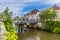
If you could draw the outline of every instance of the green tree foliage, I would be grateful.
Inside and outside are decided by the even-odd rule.
[[[48,8],[48,9],[42,11],[40,15],[39,13],[41,23],[44,23],[45,25],[45,22],[50,20],[50,21],[54,19],[55,19],[56,15],[56,13],[52,8]]]
[[[4,22],[6,30],[9,31],[14,28],[12,26],[13,22],[12,24],[12,19],[10,14],[8,10],[10,9],[6,8],[4,11]],[[8,28],[8,26],[9,26],[9,27]]]
[[[54,20],[56,17],[57,16],[55,11],[51,8],[47,9],[41,12],[41,14],[39,14],[41,23],[43,24],[46,29],[44,29],[50,32],[59,33],[60,33],[60,22],[58,21],[54,21]]]
[[[19,21],[20,21],[20,17],[18,16],[16,16],[14,20]]]
[[[60,33],[60,28],[56,27],[53,29],[54,34],[55,33]]]
[[[17,40],[17,38],[18,38],[16,34],[16,30],[11,30],[11,32],[8,31],[4,34],[6,35],[3,40]]]
[[[0,21],[3,17],[2,13],[1,12],[0,15]]]
[[[14,25],[13,24],[11,16],[11,11],[10,13],[8,8],[6,8],[3,13],[4,14],[3,18],[4,20],[4,24],[7,32],[5,34],[4,40],[17,40],[16,28],[12,26]]]
[[[56,33],[60,33],[60,22],[58,21],[47,21],[45,26],[47,31]]]

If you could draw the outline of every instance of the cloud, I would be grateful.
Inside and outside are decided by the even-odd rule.
[[[26,7],[32,6],[33,8],[34,5],[37,6],[41,5],[39,6],[43,5],[47,6],[45,5],[51,5],[55,4],[55,3],[60,5],[60,0],[0,0],[0,12],[1,12],[7,7],[9,7],[10,11],[13,11],[13,13],[21,17],[23,15],[27,13],[27,11],[22,11],[25,10]]]
[[[56,4],[54,3],[59,4],[60,2],[60,0],[42,0],[41,2],[45,4]]]

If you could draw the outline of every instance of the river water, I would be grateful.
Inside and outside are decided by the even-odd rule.
[[[60,34],[56,34],[43,31],[34,29],[31,29],[27,31],[22,33],[19,33],[19,40],[60,40]]]

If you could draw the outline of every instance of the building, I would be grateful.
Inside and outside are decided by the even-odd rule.
[[[40,19],[38,15],[40,14],[40,11],[36,9],[35,9],[30,12],[26,14],[22,17],[24,21],[25,20],[32,21],[34,20],[35,21]],[[60,7],[55,4],[53,7],[51,7],[56,13],[57,17],[56,15],[55,22],[56,20],[59,21],[60,19]]]
[[[41,13],[39,10],[35,9],[30,12],[26,14],[22,17],[23,21],[15,23],[19,26],[19,28],[18,33],[20,30],[20,26],[21,28],[24,27],[24,25],[27,27],[39,28],[43,30],[45,29],[44,25],[40,23],[42,22],[38,21],[40,20],[39,14]],[[55,11],[57,16],[56,17],[54,20],[54,21],[57,20],[55,21],[60,21],[60,7],[59,7],[55,5],[54,6],[50,8],[53,8],[51,9]]]
[[[56,12],[56,16],[57,15],[55,20],[60,21],[60,7],[55,4],[52,8],[54,8],[52,9]]]
[[[39,10],[35,9],[30,12],[24,15],[23,18],[24,20],[33,21],[39,20],[39,16],[38,16],[40,12]]]

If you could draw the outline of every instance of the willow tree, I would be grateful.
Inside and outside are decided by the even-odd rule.
[[[40,15],[39,13],[40,20],[43,25],[45,25],[46,21],[53,21],[54,20],[56,16],[56,12],[51,8],[49,8],[47,9],[42,11]]]

